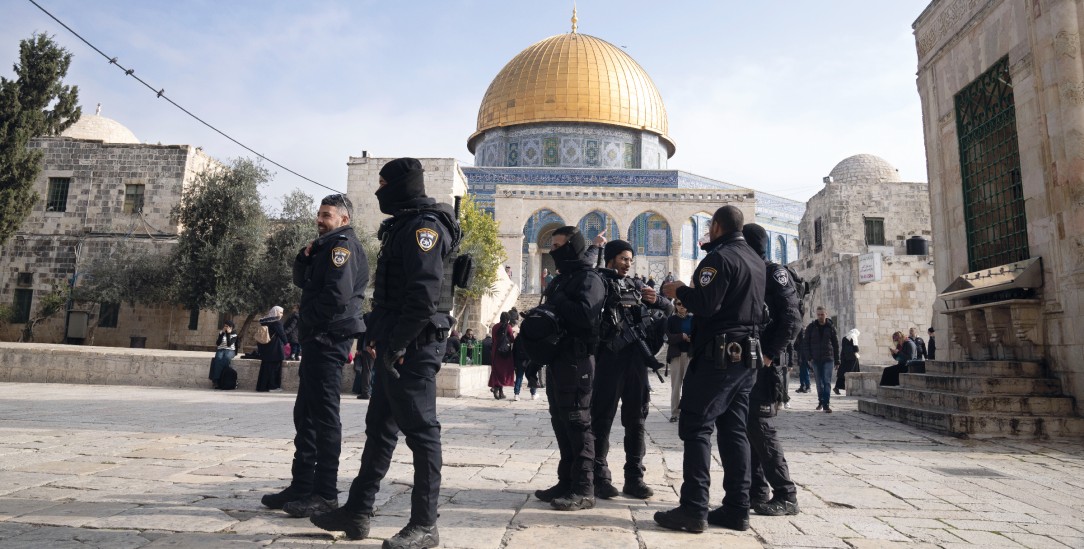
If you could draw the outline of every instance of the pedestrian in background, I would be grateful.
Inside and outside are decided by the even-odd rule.
[[[501,312],[499,321],[491,330],[491,373],[488,384],[495,399],[506,399],[503,389],[506,385],[510,387],[515,384],[515,363],[513,355],[513,345],[515,338],[515,332],[510,323],[510,316],[508,312]]]
[[[668,339],[667,356],[668,372],[671,384],[670,417],[670,423],[677,423],[679,416],[682,385],[690,360],[693,317],[679,299],[674,301],[675,310],[676,314],[670,316],[667,320],[667,329]]]
[[[933,327],[929,327],[927,331],[928,332],[927,355],[928,360],[932,361],[937,359],[935,357],[936,353],[935,330]]]
[[[301,353],[301,345],[299,341],[298,332],[300,321],[299,306],[294,306],[290,315],[286,317],[283,325],[286,335],[286,341],[289,345],[290,351],[287,357],[288,360],[299,360]]]
[[[840,391],[845,389],[845,377],[847,373],[855,372],[859,372],[859,351],[858,340],[860,333],[858,329],[854,328],[849,331],[843,338],[841,342],[840,361],[840,366],[837,374],[834,392],[837,395],[841,395]]]
[[[268,341],[264,343],[258,343],[258,350],[261,361],[256,387],[256,392],[281,392],[282,364],[286,357],[284,348],[287,338],[282,322],[283,308],[279,306],[274,306],[268,311],[266,316],[259,321],[261,326],[267,329],[269,337]]]
[[[810,392],[810,382],[811,384],[810,374],[809,357],[804,342],[806,331],[804,327],[796,338],[793,346],[797,356],[799,371],[799,379],[800,387],[794,392],[799,393],[806,393]]]
[[[232,320],[226,320],[216,340],[216,351],[211,363],[208,377],[211,381],[214,389],[219,388],[219,379],[224,369],[228,366],[235,355],[238,349],[237,345],[238,337],[234,330],[234,324]]]
[[[818,405],[816,410],[831,413],[830,403],[832,376],[833,370],[840,365],[839,340],[834,325],[828,317],[825,307],[819,305],[816,309],[816,319],[806,327],[804,336],[803,345],[813,370],[817,385]]]

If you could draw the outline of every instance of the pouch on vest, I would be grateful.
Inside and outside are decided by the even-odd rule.
[[[546,304],[541,304],[525,314],[520,326],[520,332],[517,340],[524,345],[524,349],[532,363],[543,365],[551,363],[557,356],[559,352],[559,344],[565,333],[558,315]]]

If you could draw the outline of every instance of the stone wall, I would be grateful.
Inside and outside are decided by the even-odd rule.
[[[1044,286],[1041,290],[1042,330],[1050,370],[1079,403],[1084,399],[1084,259],[1084,52],[1080,41],[1084,11],[1084,0],[940,0],[932,2],[913,25],[919,59],[917,83],[922,106],[929,174],[933,232],[939,237],[934,253],[938,267],[936,278],[938,288],[943,288],[960,275],[969,271],[961,170],[954,97],[958,92],[1007,55],[1015,105],[1021,177],[1030,257],[1042,257]],[[944,337],[945,359],[961,359],[962,350],[949,345]]]
[[[102,347],[80,347],[34,344],[0,343],[0,382],[28,382],[187,388],[194,389],[211,389],[211,382],[207,379],[212,352],[172,351],[145,349],[122,349]],[[456,364],[445,364],[437,376],[438,397],[456,397],[479,390],[487,386],[490,368],[486,366],[460,366]],[[238,373],[238,390],[254,391],[261,361],[235,358],[231,363]],[[297,361],[286,361],[283,366],[282,387],[286,392],[296,392],[299,379]],[[351,365],[343,368],[342,393],[349,394],[353,384],[355,372]]]

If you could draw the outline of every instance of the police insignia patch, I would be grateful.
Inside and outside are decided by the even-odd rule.
[[[702,269],[699,275],[698,279],[701,286],[706,286],[710,284],[713,280],[717,272],[714,268],[707,267]]]
[[[351,252],[347,248],[339,247],[335,247],[331,252],[331,259],[333,266],[338,268],[343,266],[347,261]]]
[[[786,269],[777,269],[773,276],[777,283],[781,286],[789,286],[789,278]]]
[[[427,252],[434,248],[439,238],[439,234],[435,230],[427,228],[421,228],[416,231],[416,237],[418,245],[423,252]]]

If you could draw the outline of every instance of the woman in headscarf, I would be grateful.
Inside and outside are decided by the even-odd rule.
[[[840,365],[838,369],[834,391],[835,395],[841,395],[840,391],[845,389],[845,374],[859,371],[859,351],[858,340],[860,333],[858,329],[854,328],[849,331],[841,340],[840,353]]]
[[[265,317],[260,319],[261,328],[266,328],[270,339],[265,343],[257,342],[261,364],[258,377],[256,391],[261,392],[273,391],[278,392],[282,391],[281,384],[282,363],[285,359],[284,345],[286,341],[286,334],[282,323],[283,307],[275,306],[270,309]]]
[[[492,342],[491,347],[491,375],[489,381],[489,385],[495,399],[504,399],[505,395],[503,390],[503,386],[515,386],[515,365],[513,353],[513,346],[515,338],[515,333],[510,321],[510,314],[502,311],[499,318],[500,322],[491,329]]]

